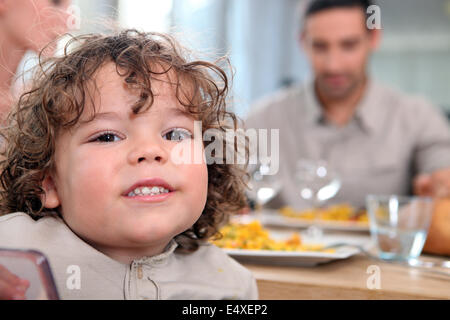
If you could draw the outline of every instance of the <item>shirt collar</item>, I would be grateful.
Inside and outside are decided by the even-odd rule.
[[[155,266],[156,265],[162,265],[166,263],[172,254],[178,246],[178,244],[173,238],[166,247],[164,251],[161,253],[155,256],[148,256],[137,259],[132,262],[134,262],[138,264],[146,264]]]
[[[369,79],[367,85],[366,90],[355,111],[354,119],[361,125],[363,129],[370,133],[375,131],[380,127],[381,115],[381,109],[378,100],[379,98],[377,92],[375,83]],[[320,102],[317,97],[314,85],[314,81],[310,79],[305,85],[306,98],[307,118],[310,122],[316,124],[324,121],[324,113]]]

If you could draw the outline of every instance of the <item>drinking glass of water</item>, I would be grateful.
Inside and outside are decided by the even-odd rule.
[[[271,200],[280,192],[281,188],[281,184],[279,180],[277,175],[270,174],[270,161],[262,161],[257,164],[250,167],[250,177],[248,194],[249,198],[256,202],[256,211],[261,211],[264,205]]]
[[[433,211],[433,202],[431,198],[423,197],[417,197],[369,195],[366,199],[366,203],[369,216],[371,236],[378,249],[378,253],[380,258],[388,260],[394,260],[407,261],[417,259],[421,253],[425,242]]]
[[[297,169],[295,175],[295,179],[301,199],[307,200],[312,210],[317,213],[316,214],[314,222],[307,230],[307,234],[316,241],[322,240],[323,231],[318,224],[318,219],[317,215],[320,208],[326,201],[334,197],[340,189],[341,185],[341,181],[336,171],[329,163],[324,160],[301,159],[297,163]]]

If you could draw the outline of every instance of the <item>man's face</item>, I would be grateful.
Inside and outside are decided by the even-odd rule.
[[[364,80],[367,62],[370,54],[375,48],[377,43],[376,31],[368,31],[366,27],[366,17],[361,8],[337,8],[316,13],[307,18],[302,36],[302,43],[313,69],[317,87],[320,93],[328,98],[335,99],[346,98]]]

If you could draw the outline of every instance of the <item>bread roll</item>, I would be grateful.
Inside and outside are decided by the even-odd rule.
[[[429,230],[425,245],[423,251],[425,253],[429,253],[450,256],[450,199],[440,199],[435,201],[435,203],[432,220]]]

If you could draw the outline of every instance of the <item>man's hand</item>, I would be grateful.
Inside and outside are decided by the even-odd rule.
[[[25,293],[28,288],[30,284],[28,280],[21,279],[7,270],[4,266],[0,265],[0,300],[25,300]]]
[[[425,174],[417,176],[414,180],[414,184],[413,185],[415,194],[421,196],[429,196],[433,197],[442,198],[446,197],[450,198],[450,169],[444,169],[436,171],[431,174]]]

